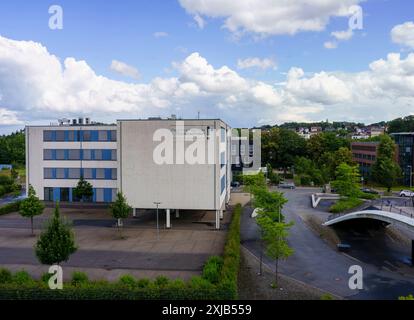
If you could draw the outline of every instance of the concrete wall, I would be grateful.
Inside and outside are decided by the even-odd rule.
[[[221,143],[219,134],[210,144],[214,150],[213,154],[215,164],[176,164],[176,151],[177,139],[183,139],[182,134],[176,132],[176,120],[120,120],[118,124],[118,177],[119,187],[126,196],[130,205],[135,208],[155,208],[154,202],[161,202],[160,208],[169,209],[185,209],[218,210],[225,208],[225,202],[229,200],[230,180],[230,174],[227,180],[226,191],[221,195],[221,183],[220,179],[225,172],[227,167],[220,168],[220,151],[227,151],[227,158],[229,158],[228,142]],[[155,164],[153,157],[154,150],[161,143],[153,140],[155,131],[161,128],[168,129],[174,132],[174,164]],[[230,129],[225,123],[219,120],[185,120],[184,125],[185,130],[197,128],[206,133],[208,128],[217,130],[220,135],[220,128]],[[184,145],[186,149],[192,142],[186,141]],[[229,164],[226,171],[230,170]]]

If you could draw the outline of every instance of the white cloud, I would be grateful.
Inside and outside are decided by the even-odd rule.
[[[205,23],[204,19],[199,15],[197,14],[193,17],[197,25],[200,29],[203,29],[205,27]]]
[[[216,18],[221,18],[225,19],[224,26],[233,33],[240,33],[251,32],[264,36],[286,34],[292,35],[304,31],[320,31],[324,30],[331,17],[346,17],[350,16],[349,7],[359,4],[362,0],[320,0],[316,1],[300,0],[240,0],[236,1],[232,0],[179,0],[182,7],[190,14],[194,16]]]
[[[349,30],[341,31],[336,31],[331,33],[331,35],[337,39],[337,40],[344,41],[350,40],[353,36],[353,30],[351,29],[347,29]]]
[[[112,60],[112,62],[110,68],[111,70],[120,74],[124,76],[130,77],[134,79],[138,79],[140,76],[138,69],[123,62],[116,60]]]
[[[256,68],[258,68],[264,70],[271,68],[275,70],[276,70],[277,66],[275,61],[271,58],[267,58],[261,59],[257,57],[250,57],[252,58],[240,59],[238,60],[237,65],[239,69]]]
[[[153,36],[156,38],[168,37],[169,34],[166,32],[162,31],[158,31],[158,32],[153,33]]]
[[[23,124],[23,122],[19,120],[18,121],[17,113],[13,111],[8,110],[4,108],[0,108],[0,125],[19,125]]]
[[[213,66],[197,52],[188,55],[184,60],[173,64],[177,77],[157,77],[146,83],[130,83],[112,80],[96,74],[86,62],[70,57],[62,60],[51,54],[41,44],[30,41],[17,41],[0,37],[0,124],[18,124],[22,121],[45,120],[87,113],[91,116],[106,115],[112,122],[115,117],[141,116],[177,114],[183,117],[193,117],[199,109],[202,114],[223,118],[233,125],[254,125],[258,123],[302,120],[340,119],[358,121],[376,121],[414,113],[414,52],[404,57],[397,53],[389,54],[386,58],[373,61],[364,72],[352,73],[322,71],[310,74],[301,68],[294,67],[289,70],[284,81],[272,84],[242,76],[227,66]]]
[[[338,47],[338,43],[334,41],[328,41],[324,43],[324,47],[327,49],[336,49]]]
[[[406,22],[403,24],[401,24],[394,27],[391,32],[392,41],[395,43],[402,45],[407,47],[414,48],[414,22]]]

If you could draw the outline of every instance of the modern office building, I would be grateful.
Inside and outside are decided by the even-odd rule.
[[[402,176],[404,186],[413,186],[413,179],[414,157],[414,132],[409,132],[407,133],[399,133],[391,134],[395,141],[398,147],[398,161],[402,171],[403,177]]]
[[[379,144],[378,142],[352,142],[351,145],[352,158],[355,163],[358,163],[360,170],[361,175],[364,179],[368,179],[370,177],[371,167],[375,162],[377,157],[377,153]]]
[[[78,201],[72,193],[81,175],[93,185],[93,197],[89,201],[108,203],[114,201],[117,191],[121,191],[127,197],[128,203],[135,209],[153,209],[157,205],[166,211],[166,227],[170,226],[170,214],[173,210],[177,215],[180,210],[210,210],[216,212],[216,227],[218,228],[227,203],[230,199],[231,166],[230,159],[231,128],[220,119],[204,120],[155,119],[143,120],[119,120],[116,125],[86,124],[82,121],[61,122],[51,126],[26,126],[26,153],[27,185],[32,185],[41,200],[50,201]]]

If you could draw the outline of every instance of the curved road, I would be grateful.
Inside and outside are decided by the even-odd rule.
[[[414,277],[406,276],[386,270],[382,267],[360,261],[348,255],[337,252],[311,230],[303,221],[300,215],[304,215],[308,213],[313,213],[310,204],[310,196],[316,189],[297,189],[292,191],[283,191],[289,201],[285,206],[283,212],[287,221],[294,221],[295,225],[291,228],[288,242],[295,252],[288,260],[280,262],[280,270],[283,274],[318,288],[349,299],[396,299],[400,296],[414,293]],[[242,215],[241,228],[241,238],[243,246],[259,258],[260,248],[258,240],[258,228],[251,216],[252,208],[246,206]],[[351,265],[359,265],[363,268],[364,276],[364,290],[351,290],[348,286],[349,277],[348,270]],[[265,257],[265,263],[274,270],[274,263]]]

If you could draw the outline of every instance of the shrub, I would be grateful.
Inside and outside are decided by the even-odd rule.
[[[190,279],[189,284],[190,288],[198,290],[206,290],[211,289],[214,287],[212,283],[205,279],[199,276],[194,276]]]
[[[87,274],[83,272],[76,271],[72,273],[71,284],[75,286],[79,286],[85,284],[87,284],[89,281]]]
[[[403,296],[399,297],[399,300],[414,300],[414,296],[411,294],[407,296]]]
[[[214,284],[218,283],[220,279],[220,274],[223,263],[223,259],[217,256],[213,256],[209,258],[204,266],[203,271],[203,278],[209,281]]]
[[[12,282],[19,285],[23,285],[32,284],[34,281],[31,277],[26,271],[22,270],[15,273],[12,278]]]
[[[312,183],[312,178],[308,175],[302,175],[300,178],[300,185],[305,186],[310,186]]]
[[[379,198],[379,195],[375,194],[373,194],[361,192],[360,196],[359,197],[363,199],[372,200]]]
[[[162,276],[159,276],[155,279],[154,284],[157,286],[163,288],[161,287],[166,287],[168,284],[170,280],[166,277],[161,275]]]
[[[135,287],[137,284],[137,280],[132,275],[126,274],[124,275],[123,275],[119,278],[118,283],[125,286],[130,287]]]
[[[141,278],[143,279],[139,279],[136,284],[138,288],[145,288],[149,286],[151,282],[150,280],[146,278]]]
[[[176,279],[169,282],[168,287],[170,289],[178,290],[185,289],[186,287],[186,283],[181,279]]]
[[[342,213],[349,210],[353,209],[359,206],[363,203],[363,201],[357,198],[343,198],[329,208],[330,212],[335,213]]]
[[[44,284],[48,284],[49,279],[51,278],[53,274],[51,274],[47,272],[46,272],[42,274],[41,278],[41,282],[46,283]]]
[[[3,284],[12,282],[12,274],[9,270],[2,268],[0,270],[0,284]]]
[[[2,207],[0,207],[0,215],[2,215],[14,212],[18,212],[20,207],[20,201],[17,201],[6,205]]]

